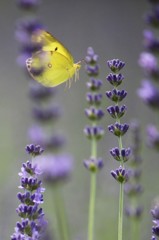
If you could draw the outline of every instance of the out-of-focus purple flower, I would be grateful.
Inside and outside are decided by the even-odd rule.
[[[91,94],[93,93],[88,92],[86,96],[86,98],[87,102],[91,105],[99,106],[101,103],[102,98],[102,94],[101,93],[97,93]]]
[[[101,139],[104,134],[104,130],[103,127],[99,126],[87,126],[84,128],[84,132],[86,136],[90,139],[96,138],[94,139],[98,140]]]
[[[135,208],[128,206],[130,207],[126,207],[125,209],[125,213],[127,217],[136,218],[137,219],[141,218],[143,211],[143,207],[139,206]]]
[[[137,92],[139,97],[147,104],[156,109],[159,109],[159,92],[151,82],[147,80],[143,80],[145,81],[142,81],[142,85],[141,86],[138,90]]]
[[[131,197],[132,195],[132,197],[140,194],[143,192],[143,188],[142,188],[141,184],[136,184],[138,183],[134,184],[130,184],[128,182],[125,186],[125,190],[124,188],[126,194]]]
[[[144,33],[144,45],[147,50],[153,52],[155,54],[157,54],[159,51],[159,40],[155,38],[155,37],[152,31],[148,30],[145,30]]]
[[[155,205],[151,210],[151,212],[153,219],[158,220],[159,220],[159,206],[157,205]]]
[[[98,110],[96,107],[92,106],[88,109],[85,109],[85,113],[88,118],[88,119],[93,120],[100,120],[104,115],[104,114],[103,110],[98,108]]]
[[[90,79],[86,84],[89,89],[89,90],[93,91],[97,91],[100,90],[101,87],[103,83],[102,80],[94,78],[90,78]]]
[[[35,159],[35,162],[38,167],[41,172],[42,170],[42,176],[43,180],[49,183],[53,183],[52,184],[66,181],[70,176],[73,169],[73,160],[71,156],[65,154],[54,155],[50,153],[51,154],[45,154],[44,156],[40,156]]]
[[[26,59],[30,58],[34,52],[40,51],[42,47],[42,43],[36,42],[37,41],[33,42],[32,40],[32,36],[38,29],[42,29],[44,28],[38,19],[29,17],[28,18],[24,18],[17,21],[16,27],[15,36],[17,40],[20,44],[19,49],[20,49],[20,53],[18,58],[17,59],[18,64],[21,66],[26,68]]]
[[[33,125],[29,130],[28,137],[34,144],[38,144],[42,146],[45,150],[46,151],[51,151],[49,150],[56,152],[66,143],[66,139],[62,135],[54,133],[49,135],[47,134],[46,133],[43,128],[37,125]]]
[[[148,24],[155,28],[158,28],[159,26],[159,6],[157,5],[156,4],[155,8],[152,9],[151,13],[148,13],[146,17],[146,20]]]
[[[147,131],[147,141],[149,146],[155,148],[157,150],[159,150],[159,132],[156,127],[157,126],[155,126],[151,124],[149,126],[148,124]]]
[[[61,114],[61,111],[59,107],[57,106],[50,106],[46,108],[47,107],[43,108],[45,107],[42,108],[41,106],[37,106],[33,108],[33,115],[35,119],[41,122],[43,122],[54,121],[58,119]]]
[[[18,42],[19,42],[23,45],[21,46],[29,45],[27,44],[31,43],[31,37],[34,32],[40,29],[43,29],[43,26],[38,19],[34,18],[26,17],[28,18],[24,18],[17,21],[16,26],[15,36]]]
[[[152,235],[151,240],[157,240],[155,236],[153,236]]]
[[[92,172],[95,172],[103,167],[103,161],[102,159],[98,159],[96,155],[95,157],[92,152],[94,151],[95,153],[97,146],[97,141],[103,137],[104,131],[102,127],[97,125],[99,121],[103,118],[104,114],[103,110],[100,107],[102,99],[102,94],[98,91],[100,90],[102,85],[102,81],[101,80],[96,78],[98,76],[99,72],[98,55],[93,51],[95,50],[91,47],[90,46],[87,50],[87,54],[85,58],[85,64],[86,62],[85,68],[86,72],[89,77],[89,81],[87,83],[87,87],[89,90],[86,95],[86,99],[90,107],[85,109],[85,114],[92,124],[91,125],[84,128],[84,132],[88,139],[95,142],[94,146],[94,150],[91,150],[91,155],[92,155],[89,159],[85,160],[84,161],[84,166],[89,170]]]
[[[37,82],[33,81],[32,80],[29,84],[29,98],[30,96],[32,100],[39,101],[45,101],[49,99],[49,98],[54,96],[56,94],[56,90],[55,88],[51,88],[45,87]]]
[[[39,5],[41,1],[39,0],[17,0],[17,3],[19,7],[23,9],[28,10],[37,9],[35,8],[39,6],[37,5]]]
[[[44,147],[44,143],[46,138],[46,133],[45,135],[44,131],[41,126],[37,125],[32,125],[34,126],[31,126],[28,132],[28,137],[31,141],[32,142],[35,144],[38,144]]]
[[[98,56],[97,53],[96,55],[93,48],[91,47],[90,46],[87,50],[87,56],[85,58],[86,65],[85,67],[86,71],[89,76],[97,76],[99,73]]]
[[[150,53],[144,52],[140,54],[139,63],[139,64],[144,70],[147,74],[155,74],[158,70],[157,65],[157,61],[156,57],[152,54]]]
[[[98,170],[102,169],[104,165],[103,160],[101,159],[97,159],[91,158],[87,160],[84,160],[84,166],[89,170],[92,172],[96,172]]]
[[[27,161],[25,164],[24,162],[19,175],[21,178],[21,184],[19,188],[24,190],[24,193],[19,192],[17,196],[21,203],[20,204],[16,210],[17,214],[21,218],[21,222],[17,222],[15,229],[15,231],[11,237],[11,240],[24,240],[26,239],[31,240],[31,239],[35,240],[39,240],[46,228],[47,223],[45,219],[44,218],[44,213],[41,207],[40,206],[43,202],[43,193],[45,189],[42,187],[42,183],[43,182],[38,179],[38,175],[40,175],[40,172],[36,165],[33,165],[31,161]],[[28,153],[32,152],[30,153],[34,152],[35,148],[32,144],[31,144],[26,147]],[[39,153],[41,148],[39,146]]]

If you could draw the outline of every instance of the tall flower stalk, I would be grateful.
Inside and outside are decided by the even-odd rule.
[[[123,141],[122,139],[129,127],[130,126],[126,123],[122,124],[121,119],[124,115],[127,109],[125,105],[119,105],[120,102],[126,97],[127,93],[125,90],[119,90],[118,87],[122,82],[124,78],[124,76],[120,73],[119,72],[125,65],[126,64],[118,59],[114,59],[107,62],[108,66],[111,70],[112,72],[107,76],[107,80],[114,88],[111,90],[106,92],[106,96],[115,104],[108,107],[107,106],[107,110],[111,117],[116,121],[115,123],[108,126],[108,130],[115,135],[118,139],[118,147],[112,148],[110,151],[111,156],[116,160],[119,161],[120,165],[118,169],[111,171],[111,174],[119,184],[119,203],[118,224],[118,240],[122,240],[123,238],[123,215],[124,195],[124,183],[127,182],[128,178],[128,172],[125,168],[125,163],[129,158],[131,152],[130,148],[124,148],[123,145]]]
[[[97,141],[102,137],[104,132],[102,127],[98,125],[98,121],[104,116],[104,113],[100,107],[101,102],[102,98],[102,94],[99,91],[102,85],[102,81],[98,79],[97,78],[99,74],[98,55],[96,55],[93,49],[94,48],[89,47],[87,51],[87,55],[85,59],[86,63],[86,71],[87,73],[90,78],[88,82],[87,81],[87,86],[89,90],[89,92],[87,92],[86,99],[89,105],[89,108],[85,109],[85,113],[87,117],[91,122],[91,125],[85,127],[84,132],[85,134],[91,142],[91,155],[89,159],[84,161],[84,164],[87,169],[90,170],[91,177],[90,178],[90,198],[89,203],[88,226],[88,234],[87,239],[89,240],[93,240],[94,238],[95,216],[95,212],[96,190],[96,176],[97,170],[102,168],[103,167],[103,163],[102,159],[98,159],[97,156]]]
[[[18,192],[17,196],[20,201],[20,203],[17,209],[16,210],[18,215],[21,219],[21,222],[18,221],[16,225],[14,234],[11,236],[11,240],[37,240],[42,238],[42,234],[45,232],[47,223],[45,219],[44,218],[44,214],[41,205],[43,202],[43,193],[45,189],[42,186],[42,182],[43,181],[39,180],[39,175],[41,175],[41,173],[38,168],[38,166],[33,163],[33,157],[34,158],[39,155],[43,152],[43,149],[38,145],[39,146],[35,145],[30,144],[32,145],[27,145],[26,150],[30,156],[31,154],[32,159],[23,164],[20,172],[19,175],[21,179],[21,185],[18,187],[24,191],[22,192]]]

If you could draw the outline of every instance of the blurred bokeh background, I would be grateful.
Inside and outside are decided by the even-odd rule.
[[[104,82],[102,90],[103,94],[110,89],[110,85],[104,80],[109,71],[105,61],[114,58],[119,58],[126,62],[126,65],[123,72],[125,78],[123,86],[129,92],[125,103],[128,107],[128,112],[123,120],[130,122],[134,118],[139,120],[142,126],[143,142],[143,147],[142,151],[143,159],[142,167],[143,171],[142,179],[142,183],[144,190],[141,200],[144,207],[144,214],[142,220],[142,239],[150,239],[151,233],[151,222],[150,209],[152,201],[159,194],[158,181],[158,172],[159,164],[157,154],[150,150],[145,145],[145,125],[153,121],[153,114],[141,101],[136,95],[136,91],[140,84],[143,74],[138,65],[138,58],[140,53],[143,49],[142,42],[142,34],[144,27],[144,14],[148,10],[149,6],[146,0],[123,0],[119,1],[115,0],[101,0],[97,1],[93,0],[82,1],[67,0],[44,0],[38,10],[37,15],[50,32],[54,34],[70,51],[77,62],[86,56],[87,47],[92,46],[99,56],[100,72],[100,77]],[[32,124],[31,109],[31,102],[28,96],[28,82],[23,72],[17,64],[16,59],[18,55],[18,44],[15,39],[15,25],[17,20],[23,16],[23,12],[18,9],[15,1],[8,1],[2,0],[0,4],[0,76],[1,80],[0,95],[0,132],[1,136],[0,151],[1,158],[0,163],[0,187],[1,191],[0,198],[0,231],[1,239],[9,239],[18,218],[15,211],[18,204],[16,197],[19,183],[18,172],[20,171],[21,163],[28,158],[24,150],[25,145],[29,143],[27,137],[28,127]],[[63,195],[65,200],[66,208],[71,228],[73,239],[85,239],[87,231],[87,221],[89,190],[89,173],[83,166],[83,159],[90,157],[90,143],[83,134],[83,128],[89,122],[84,114],[84,109],[87,105],[85,98],[86,90],[86,82],[88,79],[83,67],[80,71],[80,80],[72,84],[71,88],[66,90],[64,84],[57,87],[58,92],[54,100],[61,106],[63,113],[56,126],[67,137],[67,145],[63,151],[72,154],[74,158],[74,170],[71,179],[67,184],[63,186]],[[96,213],[96,222],[95,226],[97,239],[116,239],[117,231],[118,191],[118,185],[110,175],[110,171],[119,164],[111,160],[109,153],[109,149],[117,145],[116,138],[111,135],[107,129],[107,125],[113,121],[107,113],[101,123],[106,130],[105,138],[100,142],[98,155],[104,159],[105,166],[98,176],[98,183]],[[50,191],[46,189],[44,210],[50,223],[53,224],[53,218],[54,212],[52,208],[52,199]],[[129,226],[128,222],[124,221],[124,239],[129,239]],[[124,136],[124,142],[127,147],[131,144],[131,135]],[[109,103],[105,96],[103,99],[103,110]]]

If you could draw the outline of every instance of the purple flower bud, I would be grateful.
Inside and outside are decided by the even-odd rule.
[[[101,159],[97,159],[91,158],[87,160],[84,160],[84,166],[89,170],[92,172],[96,172],[96,171],[101,169],[102,167],[103,169],[103,160]]]
[[[126,124],[121,124],[117,122],[113,125],[114,124],[112,124],[108,126],[108,130],[114,134],[115,135],[119,137],[124,135],[127,131],[129,127],[129,125],[125,123]]]
[[[27,153],[32,155],[33,156],[37,156],[42,154],[44,150],[44,149],[41,148],[40,145],[29,144],[31,145],[27,145],[25,149]]]
[[[124,162],[128,161],[129,158],[131,153],[131,149],[130,148],[124,149],[126,148],[122,148],[121,151],[118,147],[114,147],[116,148],[112,148],[110,151],[111,156],[112,155],[114,159],[118,161],[122,161]]]
[[[96,66],[92,65],[94,66],[89,65],[88,64],[85,68],[86,71],[89,76],[98,76],[99,72],[99,65],[94,65]]]
[[[111,70],[112,72],[116,73],[120,71],[125,65],[125,63],[118,59],[115,59],[107,61],[108,66]]]
[[[92,91],[98,91],[101,87],[103,83],[102,84],[102,80],[96,79],[94,78],[90,78],[90,80],[91,81],[87,82],[87,87]]]
[[[121,74],[114,74],[110,73],[107,77],[106,79],[107,79],[109,83],[115,87],[119,86],[122,82],[124,78],[125,77]]]
[[[17,0],[17,3],[20,8],[27,10],[35,9],[37,6],[38,8],[38,6],[40,2],[39,0]]]
[[[85,113],[86,115],[89,119],[94,121],[95,120],[100,120],[104,115],[104,113],[102,109],[98,109],[94,107],[90,107],[89,109],[85,109]]]
[[[112,118],[118,119],[122,117],[125,113],[126,109],[127,109],[125,105],[120,106],[116,105],[114,106],[109,106],[107,109],[108,112]]]
[[[111,91],[106,91],[106,96],[111,100],[117,103],[122,101],[127,95],[127,92],[124,90],[120,90],[114,89]]]
[[[158,237],[159,237],[159,225],[155,225],[157,226],[152,226],[152,233]]]
[[[126,171],[121,165],[119,168],[114,171],[111,171],[111,174],[118,182],[123,183],[127,182],[128,180],[129,174],[128,176],[128,171]]]
[[[98,93],[92,93],[88,92],[86,96],[86,98],[87,102],[91,105],[94,105],[99,106],[101,103],[102,98],[102,94]]]
[[[94,139],[95,138],[97,140],[101,139],[104,134],[104,129],[100,126],[87,126],[84,128],[84,132],[86,136],[90,139]]]

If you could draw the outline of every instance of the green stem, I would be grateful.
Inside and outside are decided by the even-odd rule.
[[[59,185],[57,184],[58,185],[54,186],[54,196],[55,210],[57,221],[59,232],[59,234],[60,240],[70,240],[70,236],[68,227],[68,223],[66,218],[66,214],[63,200],[61,194],[60,190],[61,190]]]
[[[96,174],[95,172],[91,172],[91,178],[90,191],[90,195],[89,210],[88,228],[88,240],[93,240],[94,230],[94,218],[95,204],[96,188]]]
[[[123,238],[123,212],[124,196],[124,183],[120,183],[119,198],[119,208],[118,223],[118,240],[122,240]],[[120,150],[123,148],[122,139],[122,138],[121,135],[118,139],[119,148]],[[123,158],[121,162],[122,167],[124,167],[124,163]],[[121,120],[117,121],[120,122],[120,121]]]
[[[124,194],[124,184],[122,183],[120,183],[120,187],[119,200],[119,208],[118,223],[118,240],[122,240],[123,230],[123,210]]]
[[[90,195],[89,206],[88,223],[88,240],[93,240],[94,234],[94,216],[95,208],[96,192],[96,170],[94,173],[92,170],[91,174],[90,187]],[[93,138],[91,142],[91,157],[94,159],[96,159],[97,155],[97,142],[95,138]]]
[[[124,147],[121,145],[123,145],[122,143],[122,139],[121,135],[118,139],[119,146],[120,150]]]

